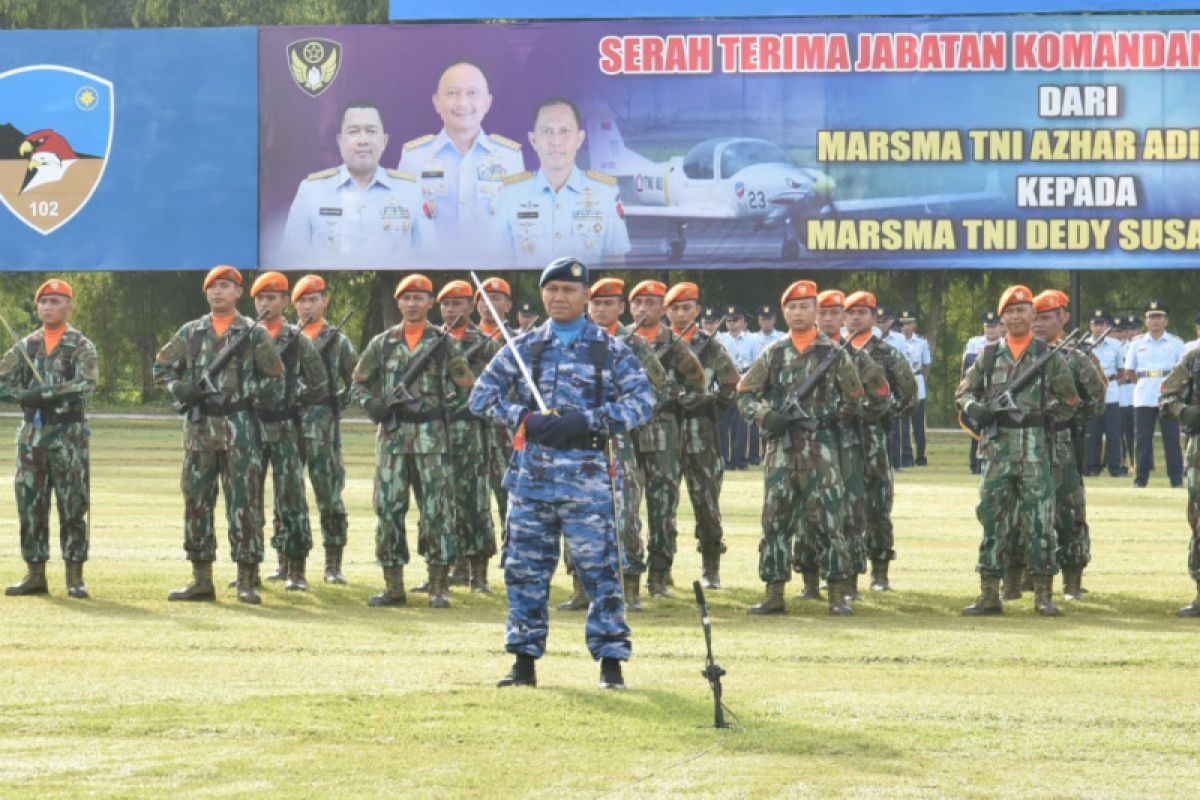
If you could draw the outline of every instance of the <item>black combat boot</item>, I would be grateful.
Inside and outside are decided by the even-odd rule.
[[[488,567],[489,557],[484,555],[470,557],[470,579],[471,591],[474,593],[491,593],[491,589],[488,581]]]
[[[623,579],[625,606],[626,610],[632,612],[640,612],[644,609],[640,596],[640,575],[625,575]]]
[[[1053,575],[1039,575],[1034,577],[1035,605],[1036,612],[1043,616],[1058,616],[1062,613],[1053,602]]]
[[[451,607],[449,581],[450,565],[430,565],[429,607],[442,609]]]
[[[871,591],[883,592],[892,591],[889,579],[889,569],[890,561],[887,559],[874,559],[872,562],[872,568],[870,588]]]
[[[1068,566],[1062,567],[1062,587],[1063,599],[1066,601],[1072,601],[1082,599],[1082,589],[1081,585],[1082,575],[1082,567]]]
[[[667,570],[650,568],[647,579],[647,590],[651,597],[673,598],[673,594],[667,584]]]
[[[783,614],[787,611],[784,596],[784,588],[786,584],[781,581],[766,584],[764,596],[760,602],[748,609],[748,613],[754,615],[766,615]]]
[[[856,571],[848,581],[848,585],[846,591],[846,599],[850,601],[856,601],[861,599],[861,593],[859,590],[859,575]]]
[[[258,565],[238,562],[237,597],[239,602],[256,605],[261,604],[262,600],[258,590]]]
[[[817,570],[806,570],[801,573],[803,584],[803,589],[796,597],[797,600],[821,600],[819,574]]]
[[[1024,568],[1019,566],[1015,567],[1007,567],[1003,582],[1003,591],[1000,598],[1005,601],[1013,601],[1023,599],[1022,586],[1024,579]]]
[[[65,561],[66,584],[69,597],[80,599],[85,599],[89,597],[89,594],[84,583],[83,572],[83,562],[79,561]]]
[[[288,579],[285,588],[288,591],[307,591],[309,588],[306,578],[306,559],[289,559],[288,566]]]
[[[192,561],[193,579],[189,585],[181,589],[170,592],[167,599],[172,602],[181,601],[187,602],[204,601],[215,601],[215,589],[212,578],[213,570],[213,562],[201,561]]]
[[[589,609],[590,603],[590,599],[585,590],[581,579],[577,571],[572,575],[573,581],[573,592],[570,598],[557,606],[558,610],[571,611],[577,611]]]
[[[1196,581],[1197,591],[1197,595],[1189,604],[1181,608],[1177,611],[1177,616],[1184,618],[1195,618],[1200,617],[1200,581]]]
[[[448,574],[448,586],[468,586],[470,583],[470,568],[469,563],[466,557],[461,556],[456,559],[453,565],[453,569]]]
[[[537,683],[534,657],[526,654],[517,654],[514,664],[508,674],[497,682],[497,687],[521,686],[536,687]]]
[[[999,593],[1000,578],[981,575],[981,593],[974,603],[964,608],[962,614],[968,616],[979,616],[998,615],[1003,613],[1003,607]]]
[[[833,616],[851,616],[853,612],[848,596],[851,584],[849,580],[833,581],[829,580],[829,614]]]
[[[403,580],[403,565],[398,564],[391,566],[382,567],[386,586],[382,592],[369,598],[368,605],[373,607],[399,605],[405,605],[407,600]]]
[[[327,546],[325,549],[325,558],[324,581],[330,584],[346,585],[347,581],[342,572],[342,559],[344,547],[340,546]]]
[[[276,570],[266,576],[266,580],[270,582],[286,581],[288,576],[288,559],[282,550],[277,551],[277,565]]]
[[[27,562],[27,572],[24,578],[16,584],[8,586],[5,591],[6,596],[23,596],[48,594],[48,586],[45,574],[45,562]]]
[[[626,687],[623,679],[621,661],[615,658],[606,657],[601,659],[601,671],[599,687],[602,689],[617,690],[624,690]]]
[[[721,590],[720,570],[721,554],[719,550],[715,552],[708,552],[702,553],[703,588],[710,590]]]

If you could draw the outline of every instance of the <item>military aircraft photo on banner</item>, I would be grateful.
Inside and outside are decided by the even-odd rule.
[[[829,217],[866,217],[883,215],[915,217],[955,215],[991,208],[1003,200],[997,172],[990,172],[981,191],[838,199],[836,179],[822,169],[796,164],[781,146],[767,139],[741,136],[709,137],[691,146],[685,153],[658,162],[626,146],[617,119],[606,103],[596,103],[586,109],[587,144],[592,168],[618,178],[623,206],[634,248],[627,261],[666,256],[670,262],[682,262],[689,247],[689,226],[704,226],[706,233],[702,259],[710,261],[725,249],[734,257],[746,257],[751,250],[762,254],[762,232],[777,232],[778,258],[787,261],[800,260],[806,251],[802,238],[806,220]],[[653,224],[661,220],[666,230]]]

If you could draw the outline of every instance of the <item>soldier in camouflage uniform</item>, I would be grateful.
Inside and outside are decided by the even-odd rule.
[[[451,416],[452,464],[454,480],[454,515],[459,561],[466,561],[465,578],[474,593],[491,593],[487,578],[488,561],[497,552],[495,531],[490,509],[490,475],[487,457],[487,435],[495,426],[471,413],[470,408],[464,408]],[[474,306],[472,286],[464,280],[455,280],[446,284],[437,295],[441,316],[466,359],[474,376],[478,376],[500,347],[496,341],[468,323]]]
[[[560,535],[564,537],[591,603],[586,626],[587,645],[594,659],[601,662],[601,688],[624,688],[621,663],[630,657],[629,628],[625,621],[618,539],[615,527],[615,476],[605,451],[608,436],[631,431],[650,419],[655,397],[644,370],[629,348],[582,316],[587,300],[587,267],[569,256],[552,262],[541,276],[542,297],[551,321],[518,338],[513,346],[506,346],[486,368],[471,396],[472,411],[504,423],[523,439],[505,480],[510,492],[508,531],[503,559],[509,600],[506,649],[517,657],[512,670],[498,685],[536,685],[535,660],[544,653],[549,619],[547,604],[550,580],[558,560]],[[542,413],[517,365],[518,357],[525,363],[549,413]],[[517,400],[507,399],[515,388]]]
[[[1184,353],[1182,359],[1166,377],[1160,387],[1159,410],[1166,419],[1177,419],[1187,438],[1185,456],[1188,498],[1187,503],[1187,519],[1192,532],[1189,545],[1188,570],[1197,590],[1196,597],[1187,605],[1178,610],[1177,615],[1184,618],[1200,618],[1200,348],[1192,348]]]
[[[297,282],[291,295],[298,312],[304,336],[312,341],[323,365],[327,389],[325,401],[302,407],[302,426],[308,475],[318,507],[325,556],[324,579],[327,584],[346,584],[342,569],[343,550],[347,542],[348,520],[342,496],[346,478],[340,429],[340,416],[347,406],[358,354],[348,336],[326,322],[324,315],[330,301],[324,280],[316,275],[306,275]]]
[[[670,597],[670,572],[676,550],[677,529],[676,517],[679,501],[679,483],[682,471],[681,454],[681,423],[683,411],[682,399],[687,392],[702,393],[706,385],[704,368],[688,344],[661,323],[667,287],[662,282],[647,280],[636,285],[629,295],[633,316],[643,324],[633,333],[650,343],[670,379],[666,400],[659,404],[650,423],[639,429],[634,436],[645,484],[648,525],[648,570],[647,589],[651,596]]]
[[[843,414],[841,424],[835,431],[839,446],[840,466],[844,490],[845,508],[843,519],[843,531],[851,550],[854,567],[848,592],[849,600],[859,600],[858,575],[865,574],[868,551],[867,533],[866,452],[873,445],[870,430],[887,413],[890,391],[883,368],[862,348],[849,344],[845,350],[854,366],[864,389],[862,401],[854,411]],[[825,290],[818,294],[818,327],[836,346],[841,345],[846,297],[840,290]],[[818,553],[811,550],[797,553],[797,561],[805,584],[804,591],[797,599],[819,599],[818,568]],[[862,344],[866,344],[866,338],[859,338]]]
[[[49,516],[52,495],[57,504],[68,595],[74,598],[88,598],[82,567],[88,556],[90,495],[89,428],[84,415],[85,399],[95,391],[98,377],[98,357],[94,344],[67,323],[73,308],[73,289],[67,282],[54,278],[42,284],[34,296],[42,327],[19,341],[0,359],[0,400],[19,402],[24,419],[17,433],[17,462],[14,482],[20,530],[21,553],[28,569],[24,579],[6,589],[8,596],[47,594],[45,566],[49,558]]]
[[[829,613],[839,616],[853,613],[847,598],[854,569],[851,550],[842,525],[844,506],[836,428],[840,420],[858,413],[864,390],[850,358],[835,352],[833,342],[816,328],[818,287],[810,280],[794,282],[783,294],[780,303],[791,334],[768,347],[739,382],[739,408],[746,421],[759,424],[767,439],[765,462],[766,468],[759,573],[767,588],[763,600],[748,610],[753,614],[783,614],[786,609],[784,590],[793,566],[792,539],[797,536],[796,552],[819,552],[820,566],[829,580]],[[823,362],[832,365],[806,398],[795,397],[798,390]],[[796,402],[803,416],[794,411]]]
[[[310,339],[302,334],[300,327],[288,324],[283,315],[288,303],[288,280],[280,272],[265,272],[251,286],[251,294],[263,328],[270,334],[284,366],[283,393],[272,402],[256,406],[255,411],[261,425],[262,464],[271,473],[273,492],[273,534],[271,543],[278,557],[278,570],[266,579],[275,581],[284,580],[288,591],[307,591],[306,561],[313,544],[304,481],[305,456],[301,417],[304,408],[328,403],[326,373],[318,352]],[[263,493],[266,481],[264,477],[257,500],[260,514],[265,518]]]
[[[854,358],[861,352],[881,367],[890,390],[890,396],[887,408],[877,421],[863,418],[864,458],[864,488],[866,503],[866,525],[865,540],[866,554],[871,564],[871,591],[890,591],[889,565],[896,557],[893,525],[891,520],[894,492],[894,477],[889,452],[889,433],[893,419],[909,414],[917,403],[918,387],[913,373],[904,355],[873,333],[878,305],[875,296],[869,292],[857,291],[847,297],[845,318]]]
[[[681,398],[681,461],[696,522],[695,534],[702,559],[702,576],[705,589],[720,589],[720,557],[725,551],[720,504],[724,467],[719,445],[718,427],[721,414],[735,405],[739,373],[724,345],[714,341],[715,334],[699,331],[698,319],[703,309],[699,301],[699,286],[690,282],[682,282],[670,288],[663,302],[674,333],[689,343],[705,371],[705,386],[701,391],[687,390]]]
[[[400,281],[394,294],[404,321],[371,339],[355,369],[353,395],[373,422],[378,424],[374,505],[377,517],[376,555],[383,570],[386,588],[368,602],[373,606],[403,605],[406,601],[402,567],[410,561],[404,526],[411,486],[420,509],[418,552],[426,558],[429,574],[429,604],[436,609],[450,607],[449,569],[458,552],[454,529],[454,489],[451,465],[449,419],[465,408],[474,379],[452,336],[429,325],[426,318],[434,302],[433,285],[425,275],[411,274]],[[401,387],[406,387],[414,400],[404,405]],[[415,374],[406,374],[419,359],[425,365]]]
[[[203,284],[211,314],[184,325],[158,352],[153,369],[155,385],[168,390],[185,412],[181,487],[185,501],[185,551],[193,566],[193,579],[190,585],[167,595],[170,601],[215,600],[211,566],[216,557],[214,518],[219,478],[228,522],[231,559],[238,564],[237,597],[241,602],[260,604],[258,568],[263,558],[263,522],[258,502],[263,478],[259,426],[252,409],[274,403],[282,396],[283,366],[268,332],[237,313],[236,302],[242,295],[242,275],[236,268],[222,265],[210,270]],[[208,366],[228,346],[237,346],[236,354],[217,375],[207,375],[218,392],[212,395],[204,384]]]
[[[1083,478],[1087,423],[1104,414],[1107,381],[1095,355],[1075,349],[1066,351],[1065,358],[1080,400],[1071,419],[1054,426],[1053,472],[1055,484],[1055,527],[1058,544],[1057,557],[1063,576],[1063,596],[1066,601],[1082,598],[1082,573],[1090,561],[1090,533],[1086,517],[1086,499]],[[1035,298],[1035,317],[1033,328],[1036,337],[1053,347],[1062,339],[1065,324],[1069,321],[1069,297],[1059,290],[1045,290]]]
[[[1018,540],[1025,547],[1025,563],[1034,581],[1036,609],[1040,614],[1050,616],[1059,613],[1052,600],[1052,578],[1057,571],[1056,538],[1053,522],[1055,486],[1050,462],[1052,443],[1048,440],[1047,422],[1064,423],[1073,416],[1079,401],[1069,367],[1060,353],[1052,356],[1036,379],[1013,398],[1021,414],[995,410],[995,402],[1005,393],[1015,377],[1027,372],[1050,348],[1046,343],[1034,340],[1031,328],[1034,319],[1033,294],[1026,286],[1010,286],[1001,297],[998,309],[1008,331],[1004,340],[987,346],[967,371],[956,392],[959,409],[983,431],[979,452],[983,466],[977,515],[983,527],[977,570],[981,577],[981,596],[962,612],[970,616],[1001,614],[1003,609],[999,590],[1008,555]]]
[[[640,599],[640,580],[646,569],[640,510],[644,488],[644,481],[632,434],[620,433],[613,436],[619,472],[620,500],[618,520],[625,560],[623,578],[626,609],[635,612],[644,610]],[[625,310],[624,281],[618,278],[606,278],[594,283],[589,293],[588,317],[611,336],[621,339],[633,352],[645,370],[655,394],[656,404],[665,400],[669,380],[665,370],[647,341],[633,334],[633,330],[620,324],[618,320]],[[563,557],[573,578],[573,595],[557,607],[561,610],[585,610],[591,605],[583,583],[567,553]]]
[[[499,424],[488,424],[487,428],[486,449],[489,478],[502,529],[506,521],[507,509],[507,491],[503,486],[503,478],[512,456],[512,438],[507,428]],[[504,279],[492,277],[483,281],[484,289],[496,310],[501,316],[500,320],[494,319],[488,305],[481,300],[478,289],[475,295],[476,306],[480,317],[479,330],[496,342],[497,351],[505,342],[499,325],[508,325],[507,317],[513,306],[510,286]]]

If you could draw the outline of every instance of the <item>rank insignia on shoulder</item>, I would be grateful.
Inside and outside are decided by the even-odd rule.
[[[618,181],[615,177],[596,170],[588,170],[586,174],[591,179],[609,186],[616,186]]]
[[[396,179],[409,181],[412,182],[416,182],[417,178],[413,173],[405,172],[395,169],[387,169],[386,172],[388,176]]]
[[[504,185],[512,185],[529,179],[533,177],[533,173],[529,171],[524,171],[513,175],[507,176],[504,180]]]
[[[435,138],[433,134],[428,134],[418,137],[407,142],[403,146],[404,151],[410,150],[425,144],[431,141]]]
[[[335,167],[311,173],[307,176],[306,180],[317,180],[329,178],[335,176],[338,172],[338,168]]]
[[[489,134],[489,138],[496,143],[507,148],[518,151],[521,150],[521,146],[518,142],[498,134]]]

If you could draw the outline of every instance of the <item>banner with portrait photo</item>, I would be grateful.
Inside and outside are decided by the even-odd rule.
[[[260,33],[260,263],[269,268],[539,268],[556,255],[575,255],[596,266],[711,268],[1188,268],[1200,250],[1200,112],[1189,93],[1200,70],[1200,17],[1099,15],[602,21],[262,29]]]

